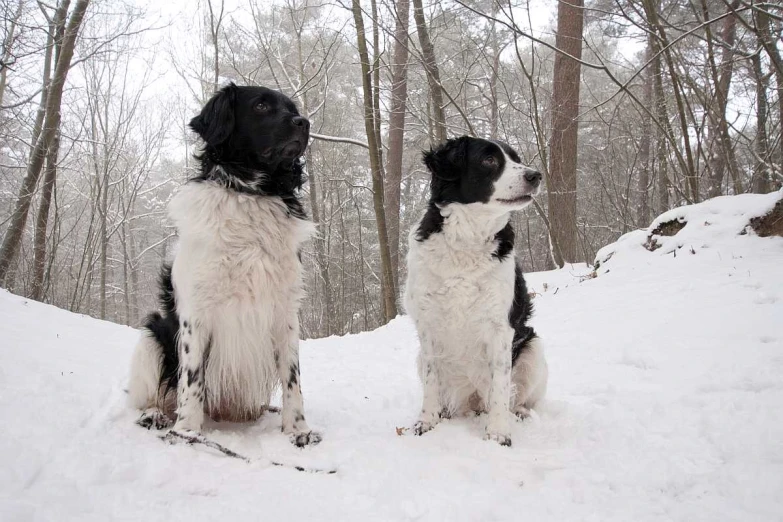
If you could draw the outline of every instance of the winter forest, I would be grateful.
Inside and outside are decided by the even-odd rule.
[[[134,326],[156,306],[156,274],[177,243],[164,211],[169,198],[192,173],[199,145],[186,125],[216,89],[230,81],[276,88],[293,98],[312,125],[303,198],[319,232],[303,252],[308,295],[301,310],[302,336],[312,338],[374,329],[400,314],[398,296],[405,278],[406,234],[427,203],[429,182],[420,152],[451,137],[465,134],[507,141],[527,164],[544,173],[547,188],[534,205],[514,216],[517,250],[526,271],[539,271],[574,262],[592,263],[598,249],[668,209],[722,195],[772,192],[783,183],[783,6],[776,1],[736,0],[187,0],[159,3],[128,0],[2,0],[0,81],[0,285],[12,292],[91,316]]]

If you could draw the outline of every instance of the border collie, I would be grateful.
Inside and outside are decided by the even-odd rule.
[[[144,427],[167,428],[176,404],[176,421],[172,430],[192,436],[201,431],[205,413],[215,420],[254,421],[268,408],[272,392],[282,384],[282,428],[297,446],[318,443],[321,436],[309,428],[305,420],[300,386],[298,309],[304,292],[299,251],[314,229],[296,195],[303,182],[301,158],[309,139],[309,121],[300,115],[292,101],[281,93],[262,87],[229,85],[216,93],[189,125],[204,141],[200,175],[188,181],[171,200],[167,211],[179,234],[179,247],[172,264],[163,267],[160,283],[160,311],[149,315],[132,359],[129,389],[130,404],[144,411],[137,422]]]
[[[505,143],[461,136],[424,153],[424,162],[432,176],[430,201],[427,210],[409,236],[408,273],[403,304],[416,325],[420,341],[418,368],[423,387],[423,405],[413,433],[420,435],[432,429],[442,417],[474,411],[488,413],[486,437],[508,447],[511,443],[509,409],[522,419],[546,392],[547,367],[539,340],[527,322],[532,310],[521,268],[515,257],[513,229],[510,222],[511,212],[526,207],[539,192],[542,176],[539,172],[523,166],[517,153]]]

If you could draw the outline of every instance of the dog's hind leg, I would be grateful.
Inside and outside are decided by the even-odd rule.
[[[177,389],[177,419],[173,429],[178,432],[193,431],[197,432],[201,430],[204,418],[204,408],[206,391],[205,386],[205,365],[211,343],[211,335],[200,321],[193,319],[186,314],[181,314],[178,343],[179,359],[179,369]]]
[[[128,402],[130,406],[140,410],[144,410],[154,405],[157,399],[160,384],[162,368],[162,351],[156,340],[149,331],[144,331],[135,348],[131,361],[130,375],[128,385]]]
[[[162,429],[170,426],[172,422],[162,410],[161,405],[161,378],[163,359],[162,349],[150,331],[144,331],[136,347],[131,362],[131,368],[128,389],[128,401],[130,406],[143,411],[135,423],[148,429]]]
[[[514,389],[511,410],[519,419],[524,419],[530,415],[530,410],[544,397],[547,388],[548,370],[540,338],[534,337],[526,342],[513,364],[512,375],[512,384]]]
[[[298,319],[296,315],[288,320],[287,333],[283,334],[284,341],[274,347],[274,355],[280,380],[282,384],[282,431],[287,434],[291,434],[291,440],[296,446],[301,447],[312,444],[316,444],[321,441],[321,434],[310,429],[305,419],[300,379],[299,356],[299,328]]]

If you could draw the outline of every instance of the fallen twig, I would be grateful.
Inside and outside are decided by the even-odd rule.
[[[174,443],[176,439],[182,440],[189,445],[200,444],[217,451],[227,456],[241,460],[248,463],[253,462],[248,458],[214,441],[207,439],[203,435],[183,433],[178,431],[170,430],[160,438],[169,443]],[[270,465],[292,469],[303,472],[327,474],[335,474],[338,470],[332,469],[309,468],[297,465],[289,464],[267,459]]]

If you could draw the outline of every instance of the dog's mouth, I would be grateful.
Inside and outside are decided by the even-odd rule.
[[[295,140],[290,142],[283,146],[281,150],[281,154],[284,158],[291,159],[301,156],[305,149],[305,143],[299,141],[299,140]]]
[[[513,205],[526,204],[530,203],[533,199],[533,196],[528,194],[529,195],[524,195],[513,198],[507,199],[497,199],[497,201],[503,204]]]

